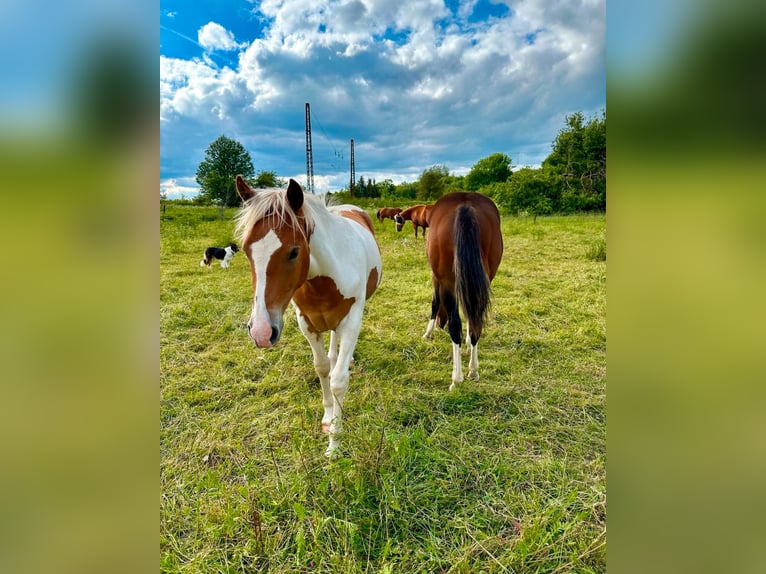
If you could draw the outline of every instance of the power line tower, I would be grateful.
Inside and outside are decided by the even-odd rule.
[[[307,177],[307,187],[310,193],[314,193],[314,179],[313,156],[311,136],[310,109],[310,105],[307,101],[305,105],[306,145],[306,155]]]
[[[354,147],[354,141],[352,138],[350,141],[350,184],[349,188],[351,197],[354,197],[355,183],[355,170]]]

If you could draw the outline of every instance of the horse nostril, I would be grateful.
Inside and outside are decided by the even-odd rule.
[[[270,342],[273,346],[276,342],[279,337],[279,332],[277,328],[276,327],[272,327],[272,332],[270,340]]]
[[[245,325],[248,331],[251,330],[252,324],[252,323],[249,319]]]

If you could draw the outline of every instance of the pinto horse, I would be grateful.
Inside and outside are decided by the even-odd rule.
[[[337,450],[342,424],[342,406],[349,382],[349,366],[360,330],[365,303],[378,287],[382,271],[381,257],[370,216],[358,207],[349,205],[326,207],[321,197],[305,195],[300,184],[291,179],[286,189],[253,190],[240,176],[236,176],[236,188],[245,205],[237,216],[236,229],[251,267],[254,295],[252,310],[247,326],[249,334],[257,347],[270,347],[276,344],[282,332],[284,312],[291,301],[296,312],[299,327],[312,349],[314,366],[321,383],[323,407],[322,430],[329,433],[329,445],[325,454],[331,457]],[[323,333],[330,331],[329,352],[325,352]]]
[[[394,220],[396,215],[402,212],[402,209],[397,207],[393,208],[386,207],[379,209],[376,213],[376,217],[381,224],[384,219],[390,219]]]
[[[423,338],[429,338],[436,324],[440,327],[447,327],[453,344],[453,367],[451,389],[464,380],[460,352],[462,328],[458,306],[462,308],[467,324],[466,344],[470,346],[469,377],[478,379],[478,355],[477,347],[490,305],[491,295],[490,284],[496,273],[503,254],[503,239],[500,227],[500,217],[496,206],[491,199],[478,193],[454,192],[443,196],[434,204],[429,218],[430,228],[426,249],[429,263],[431,267],[434,290],[431,318]]]
[[[423,227],[423,237],[425,238],[426,233],[425,229],[429,227],[429,215],[433,205],[416,205],[402,211],[394,217],[396,224],[396,230],[401,231],[406,220],[411,220],[415,231],[415,237],[418,238],[418,227]]]

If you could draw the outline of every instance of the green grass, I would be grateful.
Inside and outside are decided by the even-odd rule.
[[[244,331],[253,295],[249,267],[243,254],[238,254],[228,270],[198,266],[205,246],[231,241],[231,209],[221,221],[215,208],[168,206],[161,222],[161,488],[160,562],[162,572],[324,572],[457,573],[480,572],[605,572],[606,263],[589,258],[589,248],[605,236],[605,216],[539,217],[536,221],[504,217],[505,254],[495,281],[492,317],[479,344],[480,381],[467,380],[450,394],[451,352],[448,334],[441,330],[428,342],[421,338],[430,314],[431,283],[422,239],[415,240],[410,226],[397,235],[392,221],[375,222],[384,262],[382,284],[367,306],[346,400],[341,458],[329,462],[323,455],[327,440],[320,432],[321,396],[309,349],[289,309],[282,338],[276,349],[257,350]]]

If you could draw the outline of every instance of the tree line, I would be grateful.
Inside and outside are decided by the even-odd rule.
[[[544,215],[606,210],[606,113],[586,120],[581,111],[566,116],[565,124],[552,143],[552,150],[539,168],[524,167],[514,170],[511,156],[499,152],[480,159],[464,177],[451,174],[446,164],[427,167],[416,181],[396,184],[390,179],[380,181],[362,176],[355,183],[353,192],[347,188],[337,193],[342,199],[365,198],[380,198],[384,200],[432,202],[446,193],[457,191],[475,191],[491,197],[502,211],[513,214]],[[196,180],[202,191],[192,203],[235,207],[239,201],[234,185],[234,177],[239,173],[254,187],[282,187],[286,183],[272,171],[261,171],[256,174],[249,154],[241,144],[222,135],[211,144],[197,170]]]

